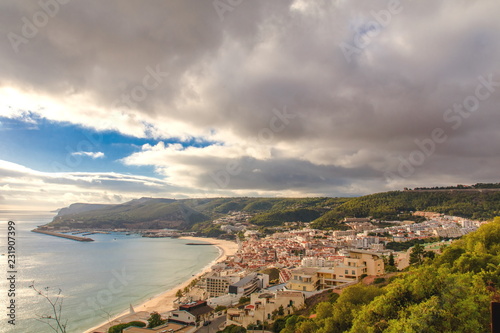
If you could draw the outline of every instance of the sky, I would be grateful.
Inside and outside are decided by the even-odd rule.
[[[57,209],[75,202],[118,203],[141,197],[187,198],[229,196],[267,196],[272,197],[355,196],[410,187],[499,182],[500,152],[500,19],[500,2],[493,0],[378,1],[312,0],[210,0],[135,1],[59,0],[21,1],[5,0],[0,3],[0,209]]]

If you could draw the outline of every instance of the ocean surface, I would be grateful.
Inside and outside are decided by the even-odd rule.
[[[47,333],[54,332],[49,326],[37,320],[41,316],[53,314],[49,302],[29,287],[34,282],[36,288],[45,292],[45,288],[49,287],[50,298],[54,301],[60,289],[63,298],[62,317],[68,320],[67,333],[80,333],[105,321],[109,318],[129,309],[130,304],[135,306],[185,281],[200,271],[218,257],[219,251],[215,246],[186,246],[187,240],[164,238],[143,238],[137,235],[127,235],[120,233],[106,235],[98,234],[87,236],[94,239],[94,242],[81,242],[29,232],[37,226],[45,224],[51,221],[55,213],[33,212],[12,212],[0,211],[0,266],[4,275],[0,281],[0,299],[1,315],[0,332]],[[16,326],[7,324],[7,307],[11,298],[8,294],[9,284],[7,270],[7,220],[16,221],[16,279],[15,284]]]

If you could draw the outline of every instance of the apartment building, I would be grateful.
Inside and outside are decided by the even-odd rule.
[[[346,250],[347,254],[343,259],[339,261],[332,267],[322,267],[316,268],[304,267],[292,270],[291,271],[292,278],[288,282],[287,289],[291,290],[306,291],[311,291],[329,288],[346,283],[359,280],[363,274],[377,276],[384,274],[385,270],[382,255],[377,253],[363,250]]]
[[[228,289],[228,293],[233,294],[244,296],[247,296],[251,294],[260,289],[267,288],[269,285],[269,275],[265,274],[255,273],[251,273],[237,282],[229,285]]]
[[[239,281],[241,277],[237,276],[221,276],[218,272],[214,272],[205,278],[205,287],[209,298],[216,297],[224,295],[229,292],[229,286]]]
[[[237,325],[246,327],[250,324],[254,324],[265,321],[272,322],[274,318],[274,315],[281,311],[283,316],[284,315],[292,314],[295,310],[302,308],[305,304],[305,298],[303,293],[295,291],[278,291],[271,293],[267,292],[263,293],[255,293],[251,295],[250,304],[241,309],[232,308],[227,310],[227,325],[235,324]]]
[[[317,273],[319,270],[319,268],[302,267],[291,270],[292,277],[288,282],[286,286],[287,289],[292,290],[311,292],[319,289],[319,281]]]

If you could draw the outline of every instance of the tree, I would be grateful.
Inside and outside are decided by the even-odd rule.
[[[420,265],[423,263],[424,255],[424,251],[425,253],[423,246],[419,244],[416,244],[412,249],[410,253],[410,265]]]
[[[60,288],[58,291],[55,298],[51,298],[50,293],[50,288],[45,286],[44,291],[42,291],[36,288],[34,281],[29,287],[35,291],[39,295],[46,299],[50,305],[52,314],[46,315],[42,315],[38,316],[37,320],[44,323],[49,326],[50,326],[53,331],[56,332],[66,333],[67,320],[63,320],[62,315],[63,298],[61,295],[62,291]]]
[[[182,290],[180,288],[176,293],[176,295],[175,296],[179,298],[183,296]]]
[[[284,318],[279,318],[275,320],[272,326],[272,328],[273,332],[278,333],[279,333],[285,328],[286,324],[286,319]]]
[[[233,324],[226,327],[221,331],[216,332],[218,333],[246,333],[247,331],[244,327],[238,326]]]
[[[220,312],[226,310],[227,308],[226,306],[218,305],[217,305],[214,310],[214,312]]]
[[[167,321],[162,319],[160,314],[157,312],[152,312],[147,320],[149,324],[148,326],[149,328],[153,328],[161,325],[165,323]]]
[[[393,253],[391,252],[389,256],[388,263],[389,266],[391,266],[395,267],[395,261]]]
[[[111,327],[108,329],[108,333],[122,333],[124,329],[132,326],[137,327],[145,327],[146,325],[145,323],[138,321],[132,321],[132,322],[121,324],[115,325]]]
[[[239,300],[239,304],[244,304],[250,302],[250,297],[248,297],[242,296]]]

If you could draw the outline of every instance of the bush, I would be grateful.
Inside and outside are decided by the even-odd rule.
[[[248,297],[242,296],[239,301],[240,306],[242,304],[244,304],[250,302],[250,297]]]
[[[227,307],[225,306],[217,305],[214,310],[215,312],[219,312],[227,309]]]
[[[224,328],[224,330],[220,331],[217,332],[219,333],[245,333],[248,331],[243,327],[232,324]]]
[[[122,333],[123,329],[133,326],[138,327],[145,327],[146,325],[145,323],[138,321],[132,321],[132,322],[121,324],[115,325],[111,327],[108,329],[108,333]]]
[[[377,284],[385,282],[385,278],[379,277],[377,278],[375,278],[373,282],[375,283],[373,284]]]

